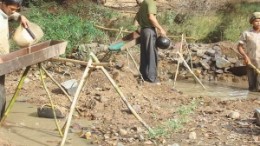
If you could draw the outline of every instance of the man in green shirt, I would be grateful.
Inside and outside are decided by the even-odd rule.
[[[136,15],[136,19],[141,28],[141,33],[140,31],[141,39],[141,45],[140,66],[140,71],[144,79],[145,80],[153,83],[158,81],[157,78],[157,74],[158,54],[156,44],[156,40],[157,36],[156,29],[161,36],[166,36],[166,32],[165,31],[158,22],[156,18],[157,10],[156,4],[156,0],[144,0],[141,4],[138,12]]]

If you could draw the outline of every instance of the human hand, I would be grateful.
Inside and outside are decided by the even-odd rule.
[[[29,21],[25,16],[21,15],[20,18],[20,22],[23,26],[24,28],[28,28],[29,26],[28,25]]]
[[[159,32],[161,36],[166,37],[166,31],[164,29],[160,29],[160,32]]]
[[[248,56],[245,56],[244,58],[244,62],[246,65],[251,64],[251,62]]]

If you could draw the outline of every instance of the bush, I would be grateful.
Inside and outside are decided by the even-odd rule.
[[[94,23],[90,21],[86,20],[83,19],[77,16],[70,14],[63,14],[66,12],[62,12],[52,13],[44,11],[40,11],[40,9],[35,8],[31,8],[30,11],[26,15],[30,21],[34,22],[39,25],[40,25],[43,30],[45,34],[43,40],[67,40],[68,42],[66,53],[70,53],[73,47],[75,47],[80,44],[85,43],[89,43],[95,41],[103,42],[103,43],[107,41],[107,37],[103,32],[98,29],[94,27]]]

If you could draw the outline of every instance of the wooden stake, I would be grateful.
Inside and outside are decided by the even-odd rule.
[[[46,92],[48,97],[51,104],[51,106],[55,122],[57,128],[61,137],[63,136],[63,134],[60,127],[59,126],[57,119],[56,113],[55,110],[54,104],[51,97],[50,93],[44,81],[43,75],[43,71],[41,67],[41,63],[39,63],[38,66],[40,70],[40,75],[43,86]]]
[[[100,66],[101,69],[106,76],[114,87],[120,96],[121,98],[128,108],[139,121],[148,129],[148,131],[152,133],[153,135],[154,133],[154,132],[142,119],[136,112],[131,105],[127,100],[126,98],[121,91],[115,82],[110,76],[106,69],[102,66]],[[98,63],[99,61],[97,57],[92,53],[90,53],[90,55],[94,60],[94,61]]]
[[[60,146],[64,146],[66,139],[68,134],[69,128],[70,127],[73,114],[75,108],[80,94],[81,90],[84,85],[86,81],[88,76],[89,76],[92,62],[92,59],[90,58],[87,65],[85,70],[80,81],[80,82],[78,86],[75,94],[71,105],[70,110],[66,124],[65,131],[64,130],[64,135],[60,144]],[[92,54],[92,53],[93,52],[89,53]]]
[[[1,128],[1,126],[7,117],[7,116],[11,110],[11,109],[13,106],[16,100],[17,96],[18,96],[21,89],[23,85],[25,79],[28,73],[31,66],[27,66],[24,72],[23,73],[23,74],[18,84],[14,94],[6,110],[5,111],[3,118],[1,119],[0,126]]]

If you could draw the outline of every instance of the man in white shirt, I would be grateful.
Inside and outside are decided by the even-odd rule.
[[[4,55],[9,53],[9,27],[8,22],[9,24],[9,19],[19,20],[24,27],[27,28],[28,26],[28,20],[23,16],[16,12],[17,11],[20,9],[22,2],[22,0],[1,0],[0,5],[0,55]],[[5,86],[4,88],[5,80],[5,75],[1,75],[3,76],[0,76],[0,119],[2,118],[5,111],[6,100],[5,93]]]

